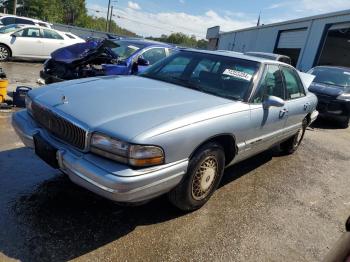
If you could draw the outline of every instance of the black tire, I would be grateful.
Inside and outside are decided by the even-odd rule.
[[[340,127],[344,128],[348,128],[349,127],[349,123],[350,117],[347,117],[346,119],[341,122],[340,123]]]
[[[184,211],[190,211],[195,210],[201,207],[206,203],[217,188],[221,180],[225,165],[225,156],[223,147],[216,143],[210,142],[200,147],[193,156],[190,161],[187,174],[185,176],[182,182],[169,192],[168,195],[170,202],[178,208]]]
[[[0,62],[8,61],[11,56],[11,51],[7,46],[0,44]]]
[[[305,118],[302,123],[302,126],[295,135],[290,138],[286,141],[280,144],[280,149],[283,154],[291,154],[295,152],[298,148],[300,146],[301,142],[303,139],[308,123],[307,119]]]

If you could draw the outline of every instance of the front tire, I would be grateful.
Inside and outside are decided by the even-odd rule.
[[[7,46],[3,45],[0,44],[0,62],[8,61],[11,56],[11,51]]]
[[[201,207],[206,203],[217,188],[221,180],[225,165],[225,156],[223,148],[218,143],[208,143],[199,148],[190,161],[187,173],[183,181],[168,193],[169,201],[178,208],[184,211],[190,211],[195,210]]]
[[[300,146],[301,142],[303,139],[308,123],[307,119],[305,118],[302,123],[302,126],[295,135],[290,138],[286,141],[280,144],[280,148],[283,154],[291,154],[295,152],[298,148]]]
[[[346,119],[341,122],[340,121],[340,126],[343,128],[348,128],[349,124],[350,117],[348,116]]]

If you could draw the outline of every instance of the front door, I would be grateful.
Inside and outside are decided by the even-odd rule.
[[[65,42],[64,38],[59,34],[56,31],[48,29],[42,29],[43,33],[43,38],[44,46],[42,51],[42,55],[46,57],[49,57],[51,53],[58,49],[63,47],[67,45]]]
[[[251,100],[250,106],[251,118],[251,128],[247,135],[246,146],[247,154],[251,155],[267,149],[279,140],[279,138],[283,135],[284,129],[288,116],[288,110],[287,105],[280,107],[271,106],[267,108],[264,107],[264,99],[270,96],[278,97],[284,100],[285,98],[285,89],[283,83],[283,78],[278,66],[274,65],[268,65],[265,69],[264,75],[260,84]]]
[[[41,37],[40,30],[39,28],[33,28],[29,27],[18,31],[13,34],[16,36],[12,36],[11,43],[11,47],[13,55],[13,56],[24,57],[41,57],[43,46],[43,42]]]
[[[308,111],[310,104],[306,96],[305,91],[299,76],[295,70],[289,67],[281,66],[281,71],[283,76],[286,89],[286,103],[288,107],[289,111],[288,121],[287,119],[286,127],[291,134],[295,133],[301,126],[302,122],[306,115]]]

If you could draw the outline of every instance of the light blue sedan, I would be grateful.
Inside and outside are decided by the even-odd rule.
[[[317,116],[317,97],[307,91],[307,87],[296,70],[291,66],[280,62],[228,52],[182,50],[154,65],[138,76],[116,76],[89,78],[53,84],[31,91],[26,100],[27,109],[13,114],[13,126],[26,145],[35,149],[36,154],[47,163],[68,175],[73,182],[100,195],[118,202],[142,202],[166,193],[173,204],[183,210],[194,210],[205,204],[218,186],[225,168],[279,144],[283,153],[293,153],[299,146],[307,127]]]

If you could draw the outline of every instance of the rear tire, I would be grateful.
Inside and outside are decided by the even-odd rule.
[[[285,154],[291,154],[295,152],[298,148],[299,147],[301,142],[303,139],[308,123],[307,119],[305,118],[302,123],[302,126],[295,135],[290,138],[286,141],[280,144],[280,148],[282,153]]]
[[[0,44],[0,62],[8,61],[11,56],[11,51],[7,46]]]
[[[187,173],[181,183],[168,193],[169,201],[178,208],[184,211],[190,211],[195,210],[201,207],[206,203],[217,188],[221,180],[225,165],[225,156],[223,148],[219,144],[210,142],[211,143],[206,144],[199,148],[190,161]]]

